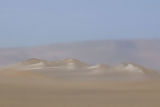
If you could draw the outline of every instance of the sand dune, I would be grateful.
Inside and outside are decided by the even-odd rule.
[[[94,77],[95,78],[101,78],[103,77],[104,79],[113,78],[120,78],[120,77],[124,79],[127,78],[142,78],[144,78],[142,79],[154,76],[153,77],[157,75],[158,73],[153,70],[146,68],[136,64],[130,63],[123,63],[116,66],[111,66],[103,64],[92,65],[79,61],[81,60],[73,59],[71,58],[62,60],[54,61],[48,61],[34,58],[12,65],[7,67],[14,70],[24,71],[28,71],[36,73],[40,73],[51,76],[53,75],[53,77],[59,75],[57,76],[62,76],[67,75],[65,76],[69,78],[76,77],[82,78],[86,77],[87,79],[90,78]],[[70,72],[67,72],[68,71]]]

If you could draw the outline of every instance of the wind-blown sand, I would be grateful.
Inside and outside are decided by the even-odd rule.
[[[72,69],[67,70],[66,63],[60,66],[65,68],[56,71],[56,70],[52,68],[46,68],[38,70],[39,69],[25,69],[29,66],[27,65],[24,70],[20,69],[15,69],[14,67],[10,68],[0,69],[0,107],[160,107],[160,80],[159,76],[155,76],[151,75],[153,78],[138,80],[131,80],[127,81],[128,78],[122,81],[116,80],[108,80],[104,79],[109,74],[103,74],[98,76],[97,74],[93,76],[87,75],[86,77],[86,71],[80,73],[81,71],[76,71]],[[129,75],[124,75],[127,76]]]

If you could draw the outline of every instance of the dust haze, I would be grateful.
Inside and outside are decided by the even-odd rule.
[[[32,58],[37,58],[49,60],[55,60],[67,58],[73,58],[81,60],[91,64],[99,64],[99,63],[112,65],[116,65],[120,63],[127,62],[131,62],[145,66],[155,69],[160,70],[160,66],[159,68],[160,62],[160,39],[137,39],[133,40],[129,39],[124,39],[119,40],[107,40],[87,41],[81,42],[67,43],[63,43],[40,46],[31,47],[15,48],[0,48],[0,66],[5,65],[12,64]]]

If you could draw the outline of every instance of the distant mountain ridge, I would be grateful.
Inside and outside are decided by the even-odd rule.
[[[33,57],[42,59],[51,60],[56,60],[63,59],[69,57],[77,59],[82,60],[88,63],[95,64],[101,63],[114,65],[118,64],[122,62],[132,62],[155,69],[160,70],[160,39],[138,39],[134,40],[105,40],[89,41],[73,43],[56,44],[52,45],[40,46],[32,47],[20,48],[16,48],[0,49],[0,66],[4,65],[13,64]]]

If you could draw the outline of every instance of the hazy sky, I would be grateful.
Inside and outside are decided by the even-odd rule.
[[[68,42],[86,40],[104,39],[113,38],[134,38],[141,37],[139,38],[150,37],[148,38],[160,37],[160,0],[0,0],[0,47],[19,46],[38,45],[43,44],[47,44],[61,42]]]

